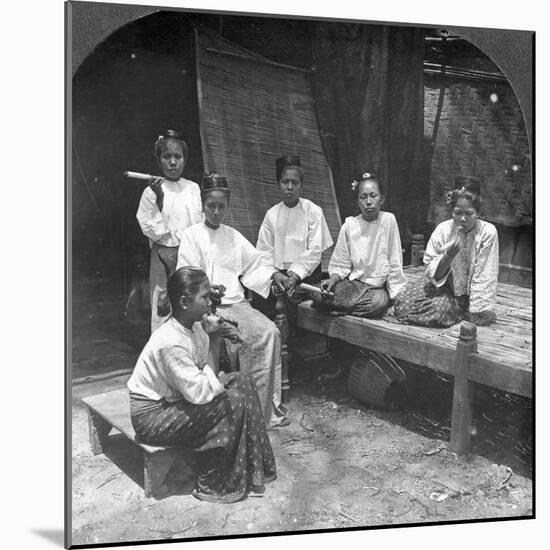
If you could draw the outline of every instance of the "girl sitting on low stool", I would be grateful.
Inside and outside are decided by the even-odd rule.
[[[267,433],[256,389],[252,380],[244,373],[217,373],[208,362],[209,336],[203,327],[210,309],[210,285],[205,273],[197,268],[185,267],[176,271],[168,280],[167,290],[173,314],[152,334],[138,360],[128,384],[132,424],[140,441],[152,445],[185,445],[203,453],[203,467],[193,493],[196,498],[213,502],[228,503],[240,500],[251,491],[263,492],[263,484],[276,478],[275,460]],[[207,329],[214,330],[223,326],[205,322]],[[210,337],[218,338],[215,331]]]

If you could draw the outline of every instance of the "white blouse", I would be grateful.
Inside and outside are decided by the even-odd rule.
[[[488,222],[478,219],[473,230],[466,234],[464,246],[452,261],[450,269],[440,280],[435,280],[435,274],[440,261],[445,251],[458,232],[452,218],[439,224],[433,232],[427,245],[423,260],[426,267],[426,274],[435,286],[440,287],[446,282],[451,272],[455,296],[469,295],[469,312],[476,313],[494,308],[498,281],[499,259],[499,251],[498,234],[495,226]]]
[[[385,283],[391,300],[406,287],[407,280],[403,272],[402,257],[402,250],[398,227],[395,217],[391,212],[380,212],[377,219],[372,222],[367,222],[362,215],[347,218],[340,231],[329,265],[329,275],[337,274],[343,279],[347,277],[351,280],[357,279],[380,289]]]
[[[181,178],[176,182],[164,179],[161,185],[164,192],[163,210],[159,211],[154,191],[149,187],[145,189],[142,195],[136,216],[143,233],[150,241],[151,247],[154,242],[166,246],[178,246],[180,241],[182,231],[191,225],[199,222],[203,219],[201,198],[199,186],[195,182]]]
[[[209,338],[200,323],[195,323],[191,330],[187,329],[171,316],[167,321],[154,331],[139,357],[132,375],[127,384],[129,390],[154,400],[165,398],[168,402],[184,398],[192,404],[205,404],[224,391],[224,388],[207,362],[209,347]]]
[[[207,226],[203,222],[187,228],[182,234],[178,255],[177,269],[184,266],[192,266],[199,267],[205,271],[211,283],[224,285],[226,289],[222,302],[223,305],[241,302],[245,299],[243,285],[264,297],[268,297],[271,286],[271,277],[276,270],[267,254],[259,251],[240,233],[233,228],[222,224],[216,230]]]
[[[298,203],[295,207],[289,208],[282,201],[268,210],[260,228],[256,248],[270,255],[272,261],[277,269],[291,270],[303,279],[312,274],[320,263],[322,253],[333,244],[332,238],[321,207],[307,199],[300,198]]]

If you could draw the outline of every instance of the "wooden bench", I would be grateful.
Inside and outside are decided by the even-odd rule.
[[[193,461],[194,454],[192,450],[174,446],[166,447],[148,445],[138,441],[130,419],[130,407],[128,389],[117,390],[82,398],[82,402],[86,405],[88,414],[89,434],[92,453],[95,455],[103,453],[111,431],[113,427],[143,451],[144,465],[144,485],[145,497],[157,496],[160,488],[176,458],[181,457],[191,465]]]
[[[298,305],[298,325],[303,328],[365,348],[449,374],[454,377],[454,390],[451,435],[451,448],[459,454],[468,453],[470,445],[470,425],[472,410],[473,382],[532,398],[532,289],[499,283],[496,308],[497,322],[489,327],[476,327],[467,322],[446,329],[422,327],[400,324],[389,315],[379,320],[364,319],[350,316],[335,316],[313,309],[309,300]],[[409,280],[414,281],[423,275],[423,266],[409,266],[404,269]]]

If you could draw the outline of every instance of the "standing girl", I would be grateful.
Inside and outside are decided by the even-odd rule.
[[[402,250],[398,227],[395,217],[392,213],[380,211],[384,201],[383,189],[377,177],[370,173],[364,173],[359,181],[353,181],[352,188],[356,191],[357,204],[361,212],[358,216],[347,218],[340,231],[329,265],[329,279],[322,282],[321,287],[325,292],[334,292],[334,298],[330,303],[331,309],[356,316],[374,318],[383,316],[393,299],[404,289],[406,282],[402,264]]]
[[[268,210],[260,228],[256,248],[268,254],[278,271],[273,278],[281,289],[292,295],[297,285],[306,278],[318,275],[317,281],[311,279],[307,282],[317,282],[321,278],[320,265],[322,253],[333,244],[331,236],[321,208],[311,201],[301,197],[304,175],[299,156],[284,156],[276,159],[276,175],[283,200]]]
[[[481,326],[493,323],[497,319],[494,310],[498,280],[499,256],[498,235],[495,226],[478,218],[481,205],[480,190],[480,179],[471,177],[455,177],[455,189],[446,194],[452,217],[438,225],[430,237],[423,260],[426,267],[425,276],[415,283],[409,285],[396,301],[394,308],[396,317],[403,322],[425,326],[448,327],[465,318]]]
[[[174,272],[182,230],[202,220],[200,194],[200,188],[196,183],[181,177],[188,157],[188,147],[181,134],[174,130],[167,130],[164,134],[159,136],[154,145],[155,158],[164,177],[153,178],[149,186],[143,192],[136,216],[143,233],[149,240],[151,249],[150,272],[149,276],[151,304],[151,331],[155,330],[164,320],[157,312],[158,295],[166,289],[167,273]]]
[[[210,285],[205,273],[197,268],[186,267],[178,270],[168,279],[167,290],[173,315],[152,334],[140,356],[128,384],[130,395],[131,420],[137,435],[142,442],[153,445],[185,445],[203,452],[203,471],[199,476],[193,495],[201,500],[228,503],[242,499],[249,491],[263,491],[263,483],[276,478],[275,462],[254,384],[247,376],[241,373],[217,374],[207,363],[209,344],[209,337],[201,323],[210,309]]]
[[[223,285],[225,291],[216,314],[230,321],[236,321],[243,341],[238,351],[240,370],[252,376],[256,385],[266,422],[271,426],[289,423],[281,409],[281,339],[279,331],[273,322],[252,307],[245,298],[243,285],[265,298],[269,295],[272,278],[276,271],[268,256],[255,248],[243,235],[233,228],[223,224],[229,204],[229,191],[226,178],[216,173],[211,173],[203,178],[202,200],[205,220],[185,230],[182,234],[178,257],[178,266],[195,265],[203,268],[213,285]]]

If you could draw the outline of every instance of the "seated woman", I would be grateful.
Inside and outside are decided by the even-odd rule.
[[[128,382],[132,424],[140,440],[151,445],[185,445],[204,452],[205,465],[192,494],[198,499],[224,503],[234,502],[241,499],[250,491],[263,490],[261,485],[276,478],[276,465],[261,413],[261,408],[253,381],[243,373],[218,374],[207,364],[209,337],[201,323],[210,309],[210,285],[205,273],[197,268],[185,267],[176,271],[167,282],[167,289],[173,315],[154,332],[139,357],[132,375]]]
[[[321,277],[320,265],[322,253],[333,244],[331,236],[321,208],[311,201],[301,197],[304,175],[299,156],[284,156],[276,159],[276,175],[283,200],[268,210],[260,228],[256,248],[268,254],[278,271],[274,276],[274,280],[278,286],[290,296],[294,293],[297,285],[303,281],[314,283],[319,281]]]
[[[448,327],[465,318],[479,325],[487,325],[496,321],[494,310],[498,278],[499,261],[498,238],[497,230],[493,225],[478,218],[481,204],[479,179],[474,177],[456,177],[455,189],[447,194],[447,201],[450,207],[452,218],[439,224],[430,237],[423,260],[426,267],[426,276],[414,284],[410,284],[396,300],[394,310],[396,317],[403,322],[425,326]]]
[[[361,317],[376,318],[381,317],[386,313],[391,301],[405,288],[406,282],[402,264],[402,250],[398,227],[395,217],[392,213],[380,211],[384,201],[383,189],[377,177],[370,173],[364,173],[359,181],[353,181],[352,188],[356,191],[357,204],[361,212],[358,216],[347,218],[340,231],[329,265],[329,279],[321,282],[321,288],[325,293],[334,292],[332,301],[323,300],[322,304],[332,310]]]
[[[281,339],[279,331],[273,322],[252,307],[245,298],[242,284],[266,298],[270,291],[272,276],[277,272],[267,256],[260,252],[240,233],[233,228],[222,224],[229,205],[229,191],[225,177],[214,172],[203,178],[202,200],[205,221],[183,230],[178,256],[178,267],[186,265],[197,265],[205,271],[213,285],[223,285],[225,292],[217,309],[218,316],[238,324],[242,343],[238,351],[240,370],[252,376],[256,385],[266,421],[271,426],[289,424],[281,408]]]

